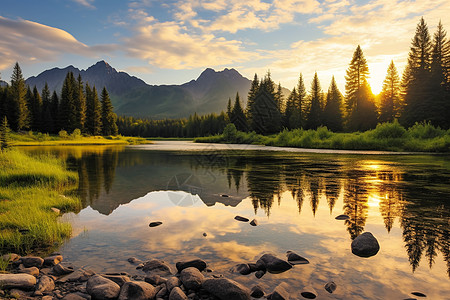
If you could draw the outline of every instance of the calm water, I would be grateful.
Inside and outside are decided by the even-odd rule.
[[[67,159],[71,168],[78,171],[80,178],[79,194],[85,207],[80,213],[63,216],[73,224],[74,236],[60,249],[66,259],[78,266],[86,266],[98,272],[111,271],[124,271],[134,274],[144,274],[125,260],[133,256],[141,259],[160,258],[172,264],[180,260],[196,257],[204,259],[214,271],[248,285],[258,283],[269,292],[281,282],[286,282],[292,295],[296,297],[305,285],[312,285],[319,294],[318,299],[401,299],[412,297],[411,292],[420,291],[432,299],[450,299],[450,157],[443,155],[363,155],[327,153],[307,153],[241,150],[223,151],[229,146],[197,145],[181,142],[162,142],[155,145],[120,147],[65,147],[27,148],[33,152],[50,152]],[[239,263],[254,262],[264,253],[271,252],[282,258],[289,249],[309,259],[310,264],[297,266],[283,274],[267,274],[259,280],[252,274],[247,276],[231,273],[230,268]],[[355,237],[366,231],[372,232],[380,244],[380,252],[372,258],[361,258],[351,254],[350,243]],[[258,219],[259,227],[233,220],[236,215]],[[332,279],[339,285],[336,292],[330,296],[322,286]],[[343,212],[351,217],[349,221],[339,221],[334,218]],[[163,225],[153,228],[147,227],[150,221],[162,221]]]

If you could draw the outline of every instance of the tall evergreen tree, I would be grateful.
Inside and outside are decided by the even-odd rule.
[[[29,125],[29,112],[28,107],[26,102],[26,98],[27,88],[22,73],[21,69],[18,63],[16,61],[11,78],[11,86],[9,90],[10,92],[8,109],[9,113],[8,116],[8,120],[10,120],[11,126],[13,130],[20,130],[27,129]]]
[[[0,126],[0,150],[3,151],[8,148],[9,148],[9,132],[10,130],[8,124],[7,118],[5,115],[2,119]]]
[[[51,111],[51,96],[49,88],[47,82],[46,82],[43,89],[41,93],[42,97],[42,126],[40,130],[42,132],[53,133],[55,130],[54,124],[54,120]]]
[[[43,102],[41,97],[36,87],[37,86],[34,86],[33,91],[33,100],[30,111],[32,116],[32,129],[36,131],[41,131],[43,126],[42,113]]]
[[[277,89],[275,95],[275,101],[277,105],[278,109],[280,113],[283,111],[284,101],[282,91],[281,83],[279,83],[277,87]]]
[[[397,70],[393,61],[392,60],[388,68],[386,77],[383,83],[382,90],[380,94],[380,111],[379,122],[392,122],[394,119],[399,117],[400,105],[400,79]]]
[[[233,107],[231,102],[231,98],[228,99],[227,110],[227,115],[229,120],[231,120],[231,116]]]
[[[81,130],[82,131],[84,131],[84,126],[86,118],[86,98],[84,92],[84,88],[81,76],[79,73],[76,84],[76,88],[74,90],[75,107],[76,111],[76,122],[75,127]]]
[[[299,128],[303,126],[305,121],[306,101],[306,95],[307,95],[302,73],[300,73],[297,86],[297,98],[295,102],[295,107],[297,108],[297,112],[296,112],[298,115],[297,119],[298,119],[296,128]]]
[[[28,129],[34,130],[34,114],[33,110],[34,102],[34,96],[30,86],[27,85],[27,91],[25,96],[26,100],[26,104],[28,109],[28,122],[27,120],[28,125]]]
[[[356,131],[360,130],[364,131],[375,127],[377,123],[377,114],[376,107],[374,103],[374,98],[367,80],[369,75],[369,71],[367,63],[360,46],[358,45],[354,53],[351,61],[349,67],[346,72],[346,104],[347,126],[349,130]]]
[[[75,94],[75,90],[77,86],[76,81],[72,72],[68,72],[65,79],[62,87],[60,104],[59,107],[59,129],[63,129],[70,132],[77,128],[77,114]]]
[[[298,110],[296,105],[296,101],[298,97],[297,91],[295,87],[294,87],[289,96],[287,100],[286,105],[284,112],[283,119],[284,119],[283,124],[286,128],[291,129],[298,128],[302,127],[300,123]]]
[[[86,118],[85,129],[88,134],[93,135],[99,135],[102,133],[101,129],[102,123],[101,106],[95,86],[94,86],[92,90],[87,82],[85,86],[86,96]]]
[[[416,28],[415,36],[414,36],[410,50],[406,69],[408,73],[404,74],[403,80],[405,85],[404,108],[401,120],[402,123],[407,126],[411,126],[416,122],[430,119],[429,110],[429,100],[430,88],[429,90],[430,77],[432,44],[427,25],[422,17]]]
[[[343,101],[343,97],[337,86],[334,76],[333,76],[327,95],[323,115],[323,124],[329,129],[334,132],[338,132],[343,130],[343,113],[342,109]]]
[[[313,80],[311,84],[311,90],[310,95],[311,93],[310,105],[307,117],[306,124],[306,129],[317,129],[321,124],[322,114],[322,110],[321,108],[323,95],[317,73],[317,71],[314,76]]]
[[[246,112],[248,121],[249,120],[250,120],[252,116],[251,115],[252,108],[255,100],[255,98],[259,90],[259,80],[257,74],[255,73],[253,81],[252,81],[250,89],[248,94]],[[230,98],[230,102],[231,104],[231,100]]]
[[[54,91],[51,98],[51,105],[50,110],[53,122],[53,133],[54,133],[58,132],[61,127],[59,127],[59,99],[57,94],[56,91]]]
[[[232,110],[231,113],[230,121],[234,124],[237,130],[245,132],[248,131],[248,125],[245,114],[242,108],[242,106],[240,100],[239,93],[237,93],[236,96],[234,105]]]
[[[114,136],[118,134],[118,128],[116,122],[116,115],[113,111],[113,107],[108,93],[105,87],[104,87],[101,94],[101,98],[102,120],[102,134],[106,136],[110,135],[114,135]]]

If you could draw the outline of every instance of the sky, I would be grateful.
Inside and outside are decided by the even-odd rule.
[[[149,84],[182,84],[198,77],[205,68],[212,68],[219,71],[225,68],[234,68],[251,80],[256,72],[261,77],[269,70],[274,81],[289,89],[295,87],[301,72],[307,89],[316,71],[325,92],[334,76],[342,93],[345,93],[345,73],[356,47],[360,45],[369,65],[370,77],[369,82],[374,93],[380,92],[389,63],[393,59],[401,76],[417,24],[423,15],[432,35],[440,19],[445,29],[449,30],[450,0],[278,0],[170,0],[166,1],[150,0],[2,0],[0,15],[0,75],[2,80],[9,81],[14,63],[19,62],[25,77],[35,76],[47,69],[72,65],[84,70],[102,59],[118,70],[140,78]]]

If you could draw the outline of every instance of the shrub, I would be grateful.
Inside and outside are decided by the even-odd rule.
[[[58,134],[60,138],[65,139],[69,138],[68,137],[68,135],[67,131],[63,130],[60,130]]]
[[[445,131],[439,128],[434,127],[430,122],[419,122],[421,123],[416,122],[413,126],[408,129],[408,133],[409,133],[411,137],[416,138],[425,139],[429,139],[445,135]]]
[[[390,122],[382,123],[378,124],[376,127],[371,133],[374,137],[378,139],[391,138],[403,138],[406,133],[407,132],[405,128],[399,124],[397,120],[393,120],[395,121],[391,123]]]
[[[230,123],[224,128],[223,133],[223,137],[226,142],[231,143],[232,143],[236,142],[237,134],[237,130],[234,124]]]
[[[73,139],[77,139],[81,137],[81,130],[77,128],[75,128],[70,137]]]

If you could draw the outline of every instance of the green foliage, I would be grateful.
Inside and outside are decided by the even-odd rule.
[[[26,101],[26,97],[27,89],[25,81],[23,77],[21,69],[18,63],[16,61],[11,78],[11,86],[9,90],[9,97],[8,114],[7,116],[10,121],[13,130],[20,130],[27,129],[29,125],[29,112],[28,107]]]
[[[81,130],[77,128],[72,132],[72,134],[70,136],[71,139],[77,139],[81,138],[82,134],[81,136]]]
[[[343,115],[342,104],[343,98],[336,84],[334,76],[333,77],[330,86],[327,93],[326,102],[323,114],[323,121],[322,123],[333,131],[343,131]]]
[[[223,138],[225,142],[232,143],[236,142],[237,132],[236,126],[232,123],[229,123],[224,129],[223,134]]]
[[[380,122],[392,122],[395,118],[399,117],[400,105],[400,81],[397,70],[393,61],[392,60],[388,68],[386,77],[383,83],[382,90],[380,94],[380,118],[379,116]]]
[[[311,95],[310,104],[308,110],[306,125],[305,127],[309,129],[316,129],[321,125],[322,121],[322,111],[321,107],[323,95],[317,73],[317,71],[314,76],[313,80],[311,84]]]
[[[102,130],[102,134],[106,136],[110,135],[114,136],[118,134],[118,129],[116,121],[117,117],[115,113],[113,111],[113,107],[108,93],[105,87],[104,87],[101,94],[101,110]]]
[[[448,132],[439,128],[440,127],[435,127],[429,122],[416,122],[413,126],[408,129],[408,133],[412,138],[421,139],[432,139],[437,137],[441,137],[447,134],[448,136]]]
[[[237,130],[241,131],[245,131],[244,132],[248,130],[248,126],[246,117],[241,104],[239,95],[237,92],[234,105],[229,117],[230,117],[230,121],[236,126]]]
[[[405,128],[399,124],[397,120],[394,120],[394,122],[390,123],[389,122],[383,123],[378,124],[376,128],[373,130],[371,132],[374,138],[378,139],[391,138],[400,138],[404,137],[407,132]]]
[[[0,151],[3,151],[10,147],[10,139],[9,134],[10,130],[8,124],[7,118],[8,117],[4,116],[2,121],[0,125]]]
[[[61,130],[58,132],[58,136],[63,139],[67,139],[69,136],[66,130]]]

